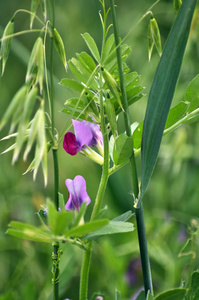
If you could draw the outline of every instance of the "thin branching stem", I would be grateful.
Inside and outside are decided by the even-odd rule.
[[[140,208],[136,208],[136,216],[138,235],[140,249],[140,253],[142,265],[142,269],[144,281],[145,292],[146,296],[149,290],[152,294],[153,292],[150,267],[147,245],[147,242],[145,226],[144,215],[143,211],[143,207],[141,204]],[[122,95],[122,102],[124,113],[124,117],[126,132],[129,137],[132,137],[130,117],[127,98],[125,85],[123,68],[122,57],[120,48],[119,43],[120,45],[118,26],[116,15],[115,5],[114,0],[110,0],[111,6],[113,24],[115,40],[116,50],[117,56],[118,68],[120,79],[120,83]],[[133,150],[130,162],[132,176],[133,190],[134,196],[137,200],[139,193],[139,189],[137,171],[134,152]]]
[[[95,218],[100,209],[104,195],[108,180],[109,160],[109,146],[108,133],[106,129],[104,111],[104,107],[102,89],[102,78],[101,69],[100,72],[100,102],[101,124],[101,130],[103,135],[104,149],[104,162],[103,166],[101,179],[93,210],[91,217],[91,220]],[[82,300],[86,300],[88,299],[87,294],[88,296],[88,285],[89,273],[90,265],[92,250],[92,242],[89,242],[88,247],[84,254],[82,265],[81,275],[80,286],[80,295],[79,299]]]

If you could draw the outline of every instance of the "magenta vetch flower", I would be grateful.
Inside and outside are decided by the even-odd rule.
[[[65,209],[68,210],[76,210],[78,211],[82,203],[86,201],[87,205],[91,202],[91,200],[87,193],[86,188],[86,182],[84,178],[82,176],[78,175],[73,179],[75,180],[67,179],[65,182],[69,192],[69,196],[68,201],[65,206]]]
[[[102,134],[100,130],[100,125],[96,124],[86,121],[85,120],[81,122],[76,120],[72,120],[73,125],[75,134],[71,132],[67,132],[64,137],[63,143],[63,147],[66,152],[71,155],[75,155],[86,148],[86,146],[90,147],[94,146],[103,145],[103,139]]]

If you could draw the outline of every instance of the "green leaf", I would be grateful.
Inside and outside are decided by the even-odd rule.
[[[188,299],[193,299],[194,295],[195,297],[196,291],[198,294],[199,280],[199,273],[198,271],[194,271],[191,277],[191,285],[189,290],[188,291]]]
[[[187,41],[196,1],[197,0],[185,0],[182,5],[165,46],[162,56],[155,75],[149,95],[149,96],[144,123],[142,143],[141,162],[142,162],[141,183],[141,192],[138,206],[143,197],[150,178],[152,174],[156,161],[161,141],[166,121],[169,111],[174,92],[180,69],[185,48]]]
[[[89,234],[91,232],[95,231],[99,229],[100,231],[100,228],[104,228],[105,226],[109,226],[106,224],[109,224],[109,220],[107,219],[100,219],[102,220],[97,220],[86,223],[83,225],[78,226],[72,229],[67,233],[66,232],[65,236],[81,236]]]
[[[183,117],[187,111],[187,110],[189,106],[189,104],[184,102],[181,102],[179,103],[171,109],[170,110],[168,116],[167,121],[165,125],[165,129],[166,129],[172,126],[173,125]]]
[[[177,289],[173,289],[162,293],[153,299],[156,300],[182,300],[186,293],[186,289],[182,288],[175,288]]]
[[[71,70],[76,77],[87,86],[88,86],[96,90],[98,89],[97,83],[96,82],[92,74],[86,69],[85,68],[80,62],[80,61],[75,58],[72,58],[68,63]]]
[[[26,86],[22,86],[19,91],[16,93],[7,109],[0,122],[0,130],[4,127],[9,120],[17,110],[17,108],[21,107],[21,105],[23,105],[27,91],[27,87]]]
[[[136,299],[137,300],[152,300],[155,298],[149,293],[147,294],[147,298],[145,295],[145,291],[143,290],[142,290]]]
[[[53,36],[53,40],[55,48],[65,68],[66,70],[67,68],[67,63],[65,51],[64,44],[62,39],[56,28],[54,28]]]
[[[84,85],[83,85],[80,83],[72,79],[65,78],[61,80],[60,84],[70,88],[80,93],[85,89]]]
[[[35,16],[37,10],[40,0],[32,0],[31,3],[31,12],[34,13],[30,15],[30,27],[32,30],[32,27]]]
[[[78,112],[78,110],[74,111],[74,109],[67,108],[63,108],[62,111],[62,112],[67,114],[71,114],[73,118],[84,120],[86,120],[90,122],[92,122],[93,121],[91,117],[88,117],[85,113],[81,113],[83,112],[79,110]]]
[[[96,239],[102,236],[110,235],[114,234],[127,232],[131,232],[134,230],[134,226],[132,223],[126,222],[117,221],[111,220],[109,224],[98,230],[92,233],[86,235],[85,238],[89,241]]]
[[[112,221],[117,221],[124,222],[128,220],[134,215],[130,209],[129,211],[128,211],[121,215],[113,219]]]
[[[79,211],[75,218],[75,220],[73,224],[73,227],[79,226],[78,225],[83,217],[86,211],[87,207],[87,203],[85,201],[80,207]]]
[[[137,72],[133,72],[126,74],[124,78],[127,91],[135,87],[140,81],[141,77],[139,76],[138,76]]]
[[[13,227],[7,230],[7,233],[13,236],[22,238],[34,241],[44,242],[51,243],[52,241],[52,237],[50,233],[50,232],[35,227],[31,225],[15,221],[11,221],[11,222],[9,225],[9,227]]]
[[[87,68],[87,71],[91,73],[94,72],[95,72],[96,68],[96,65],[94,61],[90,55],[89,55],[85,52],[81,52],[80,54],[76,54],[77,57],[80,62],[85,68],[86,70]]]
[[[117,137],[116,142],[113,149],[113,160],[116,165],[122,164],[128,161],[132,154],[133,150],[133,141],[132,137],[129,137],[124,133]]]
[[[71,226],[74,216],[74,215],[73,211],[66,211],[66,210],[59,212],[56,209],[54,205],[51,201],[48,200],[47,204],[48,222],[49,227],[54,234],[56,235],[67,234],[69,230],[69,226]]]
[[[105,45],[103,49],[102,58],[102,64],[104,64],[110,53],[114,48],[115,44],[115,41],[114,34],[111,34],[106,41]]]
[[[12,39],[12,35],[14,31],[14,18],[12,18],[8,23],[3,33],[1,45],[0,54],[0,59],[2,59],[2,74],[0,75],[3,75],[5,69],[6,63],[9,55]],[[11,37],[8,37],[9,36]]]
[[[187,88],[185,96],[185,101],[190,102],[190,104],[187,112],[189,113],[196,109],[199,105],[199,73],[190,83]]]
[[[82,35],[91,53],[98,63],[100,63],[100,55],[96,44],[94,40],[90,35],[89,33],[85,33]]]

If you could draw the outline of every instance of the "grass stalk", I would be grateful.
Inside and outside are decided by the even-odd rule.
[[[144,214],[143,210],[143,206],[141,204],[140,208],[136,208],[135,213],[136,211],[136,217],[138,237],[140,250],[140,254],[142,266],[142,270],[144,283],[145,292],[146,296],[148,292],[153,293],[151,274],[150,265],[147,246],[147,240],[145,226]],[[110,0],[112,16],[113,25],[115,40],[116,52],[117,56],[118,68],[120,80],[120,84],[122,95],[122,104],[124,112],[124,119],[127,136],[132,137],[130,117],[127,98],[125,85],[123,68],[122,57],[121,53],[119,35],[118,24],[117,20],[114,0]],[[133,191],[135,199],[137,199],[139,194],[138,178],[134,152],[133,150],[130,161],[131,171],[132,177]]]

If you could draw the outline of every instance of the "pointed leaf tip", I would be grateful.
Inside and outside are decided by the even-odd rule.
[[[165,125],[169,111],[179,73],[188,37],[192,19],[196,3],[196,0],[184,0],[167,41],[162,55],[153,81],[149,96],[146,112],[144,123],[142,139],[142,147],[141,158],[142,164],[141,187],[141,193],[139,201],[139,204],[144,194],[153,171],[156,161]]]

